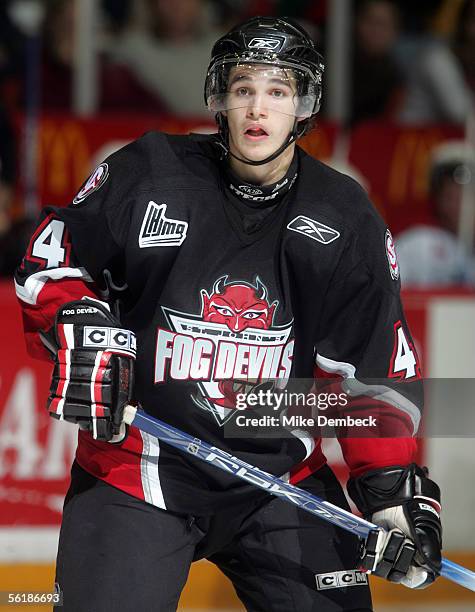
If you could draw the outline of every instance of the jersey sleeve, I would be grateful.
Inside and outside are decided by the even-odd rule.
[[[423,401],[423,389],[418,358],[404,314],[400,298],[400,285],[397,259],[391,234],[375,211],[369,209],[363,221],[352,231],[336,269],[332,282],[328,291],[316,341],[316,376],[331,377],[340,380],[350,399],[346,413],[358,417],[374,415],[377,420],[376,433],[367,436],[351,437],[351,428],[339,439],[343,455],[353,477],[371,469],[393,465],[406,465],[415,460],[417,449],[415,436],[419,427]]]
[[[15,274],[15,289],[22,309],[24,328],[29,354],[39,358],[48,358],[48,353],[43,347],[37,331],[50,329],[58,308],[65,302],[87,296],[101,299],[105,297],[104,271],[109,271],[116,284],[122,284],[123,266],[123,249],[129,225],[131,196],[130,186],[133,164],[133,153],[128,146],[111,156],[92,173],[68,207],[62,208],[44,207],[23,259]]]

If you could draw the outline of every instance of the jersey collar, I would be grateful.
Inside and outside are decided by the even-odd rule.
[[[250,206],[255,206],[270,205],[279,201],[285,194],[289,192],[296,180],[298,175],[298,169],[297,155],[294,156],[286,174],[282,179],[271,185],[255,185],[247,182],[240,178],[227,167],[225,171],[225,179],[227,186],[232,193],[234,195]]]

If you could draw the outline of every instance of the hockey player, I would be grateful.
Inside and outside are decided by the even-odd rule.
[[[248,611],[370,611],[372,607],[366,575],[354,570],[374,564],[379,575],[415,588],[431,583],[440,571],[441,526],[439,488],[415,462],[415,436],[420,418],[420,369],[399,300],[399,272],[391,235],[356,182],[309,157],[294,142],[310,128],[320,105],[323,62],[305,31],[287,19],[255,18],[233,29],[215,44],[205,84],[206,105],[215,113],[220,133],[213,136],[173,136],[151,132],[109,157],[92,174],[67,208],[46,207],[16,277],[17,293],[23,308],[26,334],[31,354],[55,360],[48,409],[52,416],[80,425],[78,447],[64,509],[57,562],[57,581],[64,595],[64,611],[175,610],[192,560],[209,558],[229,577]],[[342,489],[326,462],[319,442],[303,437],[235,439],[223,435],[223,425],[234,416],[236,388],[248,380],[311,378],[315,370],[351,381],[355,389],[365,377],[398,380],[380,400],[387,423],[396,423],[403,436],[381,439],[343,438],[339,441],[351,472],[348,490],[363,514],[391,531],[384,543],[358,551],[356,538],[189,456],[179,453],[133,427],[127,430],[122,422],[123,406],[134,399],[151,414],[348,509]],[[360,410],[371,409],[371,398],[361,395]]]

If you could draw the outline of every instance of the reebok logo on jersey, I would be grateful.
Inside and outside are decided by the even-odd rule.
[[[188,228],[188,223],[183,221],[166,217],[167,204],[161,204],[159,205],[150,200],[142,224],[139,236],[139,248],[170,246],[180,246],[184,241],[186,237]]]
[[[287,228],[291,230],[302,234],[314,240],[323,244],[329,244],[340,237],[340,233],[336,230],[319,222],[302,215],[299,215],[288,224]]]
[[[321,574],[315,574],[317,590],[322,590],[338,588],[344,588],[352,586],[368,585],[368,578],[366,574],[357,570],[346,570],[338,572]]]

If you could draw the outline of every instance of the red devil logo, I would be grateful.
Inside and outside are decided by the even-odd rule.
[[[227,283],[228,275],[219,278],[214,284],[211,294],[208,294],[206,290],[201,290],[202,304],[202,316],[204,321],[225,324],[232,332],[241,332],[249,327],[254,328],[267,329],[271,327],[275,310],[277,305],[277,300],[269,305],[266,286],[256,277],[255,285],[241,281]]]
[[[277,300],[269,305],[267,289],[257,276],[254,285],[242,281],[228,283],[228,275],[219,278],[214,284],[211,294],[207,294],[206,290],[201,290],[202,304],[202,316],[204,321],[224,324],[233,332],[241,332],[247,328],[269,329],[272,325],[274,313],[278,303]],[[249,392],[259,381],[250,382],[229,380],[219,382],[219,388],[224,397],[211,400],[216,404],[235,409],[237,393]]]

